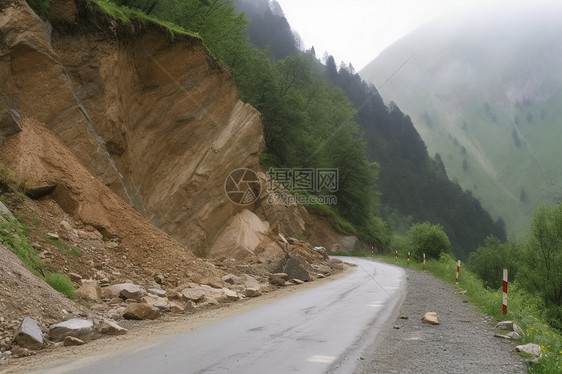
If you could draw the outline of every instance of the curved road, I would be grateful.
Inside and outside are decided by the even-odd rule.
[[[192,331],[179,333],[169,337],[157,344],[116,357],[112,357],[78,369],[72,363],[45,370],[40,373],[73,373],[77,374],[112,373],[126,374],[153,373],[241,373],[245,374],[260,373],[352,373],[364,351],[374,340],[382,325],[395,319],[404,296],[404,270],[394,266],[358,258],[342,258],[342,260],[359,265],[350,275],[330,282],[321,287],[313,288],[253,309],[248,312],[210,323]]]

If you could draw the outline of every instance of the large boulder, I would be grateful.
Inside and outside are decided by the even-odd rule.
[[[206,293],[203,289],[199,288],[186,288],[181,291],[181,298],[186,301],[192,301],[196,302],[200,301],[204,298]]]
[[[92,333],[93,323],[91,320],[79,319],[75,318],[56,324],[50,326],[49,333],[49,338],[56,342],[63,341],[67,336],[71,336],[87,342],[90,338]]]
[[[120,326],[116,323],[110,320],[105,320],[100,326],[100,333],[106,335],[122,335],[127,334],[128,330]]]
[[[150,294],[145,296],[141,297],[141,302],[157,308],[161,311],[169,311],[170,309],[170,303],[168,299],[164,297],[160,297],[155,295]]]
[[[289,258],[285,264],[283,271],[285,273],[288,275],[290,279],[297,279],[303,281],[311,281],[312,279],[309,273],[303,265],[298,259],[294,258]]]
[[[261,286],[259,282],[253,277],[247,274],[245,274],[240,277],[243,279],[244,292],[244,296],[249,297],[256,297],[261,295],[262,293]]]
[[[105,299],[112,299],[120,297],[120,298],[127,299],[139,300],[148,293],[146,291],[143,287],[130,283],[122,283],[109,286],[102,289],[102,297]]]
[[[43,335],[41,330],[35,320],[29,317],[25,317],[17,331],[14,337],[13,341],[21,347],[36,350],[43,348],[44,344]]]
[[[76,291],[76,296],[87,301],[97,302],[101,301],[101,288],[96,280],[82,280],[82,284]]]
[[[528,343],[524,345],[519,345],[515,347],[516,351],[519,352],[525,353],[529,355],[531,355],[537,358],[541,357],[542,355],[541,347],[539,345],[532,343]]]
[[[127,306],[123,312],[122,315],[123,318],[133,320],[152,320],[156,319],[160,317],[160,310],[153,306],[143,303],[132,303]]]
[[[214,242],[209,252],[209,257],[223,257],[239,259],[245,259],[255,255],[255,251],[264,239],[269,231],[269,223],[262,221],[257,215],[246,209],[230,219],[228,223]]]

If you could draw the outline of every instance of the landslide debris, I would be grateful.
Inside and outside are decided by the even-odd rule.
[[[52,24],[39,18],[23,0],[14,0],[1,3],[0,22],[0,161],[2,173],[0,197],[25,230],[26,239],[47,270],[68,275],[76,290],[74,302],[51,288],[8,249],[0,244],[0,364],[10,358],[30,355],[39,347],[80,344],[103,334],[123,334],[139,319],[163,318],[168,314],[190,313],[330,275],[344,268],[341,262],[329,259],[324,252],[295,237],[306,238],[309,228],[307,211],[300,205],[270,205],[266,194],[248,207],[232,203],[225,194],[224,183],[230,172],[241,167],[256,170],[262,183],[266,183],[265,174],[259,170],[259,157],[264,145],[259,112],[240,101],[231,75],[214,60],[197,37],[172,35],[160,26],[149,24],[126,30],[84,0],[58,0],[51,2]],[[324,245],[321,235],[314,245]]]

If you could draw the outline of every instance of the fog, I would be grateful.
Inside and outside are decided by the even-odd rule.
[[[502,16],[510,13],[525,14],[548,8],[548,15],[562,17],[562,4],[555,0],[503,0],[497,1],[479,0],[313,0],[277,0],[282,7],[286,17],[291,26],[301,37],[304,49],[314,46],[318,56],[322,56],[326,52],[333,55],[337,61],[351,62],[358,71],[391,44],[421,26],[437,19],[448,19],[450,22],[443,22],[441,32],[451,32],[455,25],[469,18],[482,18],[482,22],[486,22],[489,15],[496,17],[497,26],[501,28]],[[475,28],[481,27],[477,21]]]

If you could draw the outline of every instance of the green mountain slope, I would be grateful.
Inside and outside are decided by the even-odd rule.
[[[384,97],[395,102],[412,117],[413,123],[426,143],[431,154],[439,153],[450,178],[457,180],[462,187],[470,190],[494,216],[503,218],[510,235],[518,236],[525,230],[530,216],[539,204],[553,204],[562,199],[562,163],[559,156],[559,144],[562,136],[562,44],[559,40],[562,35],[562,6],[537,2],[533,8],[516,8],[496,10],[486,15],[474,13],[435,22],[417,30],[391,46],[359,73],[363,78],[378,87],[391,77],[379,90]],[[393,76],[397,68],[407,60],[406,64]]]

